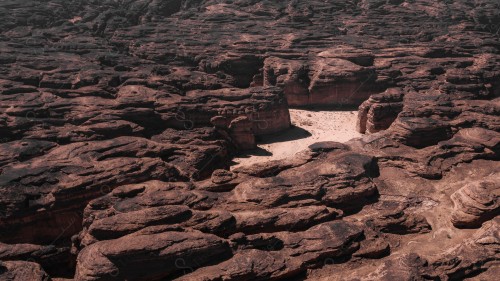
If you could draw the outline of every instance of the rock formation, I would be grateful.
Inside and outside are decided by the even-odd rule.
[[[370,95],[370,98],[362,103],[359,108],[359,113],[357,126],[357,130],[362,133],[375,133],[387,129],[396,119],[398,115],[403,109],[403,90],[398,88],[391,88],[382,93]]]
[[[498,174],[489,177],[482,181],[468,183],[468,184],[459,190],[452,194],[451,198],[455,204],[451,219],[454,225],[458,227],[473,227],[479,225],[483,222],[488,220],[493,217],[497,216],[500,210],[500,187],[498,183],[500,179]]]
[[[366,0],[353,1],[181,0],[157,1],[77,0],[17,1],[0,1],[0,220],[0,280],[465,280],[497,280],[499,260],[500,88],[500,7],[496,1]],[[357,130],[365,136],[343,143],[319,142],[289,158],[233,168],[232,158],[243,150],[256,148],[262,135],[283,134],[292,126],[289,109],[297,106],[313,110],[320,105],[331,110],[359,108]]]
[[[43,281],[47,281],[51,280],[48,274],[44,272],[42,268],[39,264],[31,262],[17,261],[7,261],[3,262],[0,262],[0,278],[7,280],[24,280]]]
[[[276,58],[272,57],[265,60],[264,65],[264,74],[263,85],[268,86],[273,85],[283,87],[288,103],[292,106],[329,105],[358,105],[368,98],[373,94],[377,93],[385,86],[376,84],[377,77],[375,69],[370,68],[354,63],[366,64],[363,54],[359,54],[361,57],[356,56],[352,59],[340,57],[335,54],[341,50],[330,50],[319,53],[315,59],[305,61],[294,59],[295,60]]]

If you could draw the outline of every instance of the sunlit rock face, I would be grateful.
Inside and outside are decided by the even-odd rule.
[[[359,106],[357,129],[360,133],[374,133],[389,128],[403,108],[403,98],[404,94],[402,90],[398,88],[392,88],[383,92],[383,93],[371,95],[369,99]]]
[[[381,83],[377,84],[377,76],[376,69],[362,66],[343,58],[339,58],[329,52],[323,52],[313,59],[309,60],[297,60],[274,58],[269,58],[264,61],[264,85],[277,85],[283,88],[288,102],[290,106],[326,106],[330,105],[345,106],[357,106],[370,97],[370,95],[383,91],[385,86]],[[364,62],[361,56],[359,61]],[[356,61],[356,57],[350,60]]]
[[[0,280],[393,280],[494,280],[498,273],[498,182],[500,151],[500,9],[498,1],[363,0],[359,1],[176,0],[30,1],[0,1],[0,244]],[[288,156],[235,167],[237,157],[273,156],[261,146],[269,138]],[[306,115],[327,116],[317,122],[295,123],[289,111]],[[334,119],[327,111],[358,110],[358,117]],[[354,139],[340,137],[339,121],[359,132]],[[326,134],[316,135],[311,125],[320,123]],[[316,143],[303,143],[317,137]]]

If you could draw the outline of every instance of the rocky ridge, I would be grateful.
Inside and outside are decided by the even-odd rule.
[[[351,1],[181,0],[99,1],[85,0],[15,1],[0,2],[0,141],[0,279],[13,280],[173,280],[463,280],[494,280],[500,260],[498,242],[500,123],[500,40],[498,34],[500,11],[497,1],[405,1],[367,0]],[[366,136],[343,144],[332,142],[315,143],[291,159],[261,163],[229,171],[232,157],[242,149],[254,148],[259,135],[284,132],[291,126],[289,108],[315,105],[335,110],[359,105],[358,130]]]

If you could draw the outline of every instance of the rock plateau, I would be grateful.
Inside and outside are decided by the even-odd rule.
[[[281,1],[259,0],[52,0],[38,1],[2,0],[0,10],[0,280],[73,280],[77,281],[148,280],[496,280],[500,271],[500,25],[500,6],[497,0],[337,0]],[[352,124],[363,136],[344,143],[329,141],[315,143],[291,158],[233,167],[232,158],[246,150],[254,150],[263,135],[285,134],[293,128],[289,108],[311,109],[321,107],[331,111],[358,108],[358,124]]]

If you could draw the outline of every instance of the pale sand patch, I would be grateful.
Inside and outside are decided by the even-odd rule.
[[[82,20],[82,17],[78,16],[76,16],[72,19],[68,20],[69,22],[73,23],[73,24]]]
[[[290,109],[290,113],[293,127],[286,131],[277,134],[261,137],[258,146],[258,150],[246,152],[234,159],[235,165],[231,167],[233,168],[274,160],[279,160],[294,156],[296,153],[308,148],[312,143],[327,141],[346,142],[354,138],[363,136],[356,131],[357,111],[338,111],[314,110]]]

